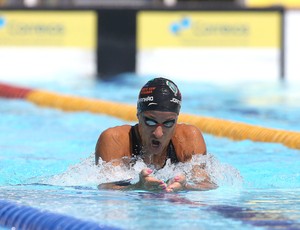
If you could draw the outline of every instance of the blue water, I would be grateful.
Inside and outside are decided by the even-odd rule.
[[[128,122],[112,117],[84,112],[65,112],[49,108],[42,108],[25,101],[0,99],[0,198],[40,209],[72,216],[84,220],[88,220],[125,229],[167,229],[171,228],[190,229],[300,229],[300,162],[300,151],[288,148],[280,144],[245,141],[235,141],[204,134],[209,154],[209,158],[205,159],[210,167],[211,173],[220,186],[217,190],[202,192],[181,192],[173,194],[153,193],[142,191],[99,191],[96,185],[102,182],[121,179],[129,176],[136,178],[142,164],[128,171],[118,167],[114,168],[104,163],[96,168],[94,164],[93,152],[99,134],[105,129],[111,126],[121,125]],[[182,113],[187,113],[233,120],[268,127],[289,130],[300,131],[299,117],[300,111],[299,101],[300,97],[299,86],[286,84],[279,82],[256,82],[228,84],[192,83],[176,80],[183,94]],[[97,80],[85,77],[66,77],[59,80],[43,81],[18,81],[19,85],[62,93],[135,104],[138,90],[150,78],[127,75],[111,80]],[[163,178],[175,172],[171,166],[162,171],[156,172],[157,176]]]

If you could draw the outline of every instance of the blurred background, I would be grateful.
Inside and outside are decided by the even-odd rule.
[[[298,81],[298,64],[300,49],[299,43],[300,37],[299,27],[300,21],[300,1],[295,0],[131,0],[0,0],[0,79],[5,80],[24,78],[37,79],[59,77],[66,75],[82,75],[106,78],[124,73],[134,73],[141,77],[151,74],[158,74],[193,81],[214,81],[275,80]]]

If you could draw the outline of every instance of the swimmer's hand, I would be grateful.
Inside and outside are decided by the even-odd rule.
[[[139,181],[135,184],[131,184],[131,179],[121,181],[105,183],[98,185],[98,189],[126,190],[132,190],[139,189],[151,191],[164,191],[169,193],[184,190],[191,190],[202,191],[211,190],[219,187],[213,182],[212,182],[206,174],[201,174],[206,176],[204,178],[201,182],[191,184],[187,182],[185,175],[176,175],[173,179],[169,179],[167,183],[152,176],[153,169],[146,168],[141,171],[139,177]]]
[[[166,183],[163,181],[151,176],[151,173],[154,171],[148,168],[147,168],[142,170],[139,176],[139,181],[136,185],[137,190],[138,189],[153,190],[165,190],[167,187]]]
[[[182,190],[185,190],[187,185],[186,178],[184,175],[178,175],[173,178],[169,180],[168,179],[167,185],[166,192],[174,192]]]
[[[191,184],[187,183],[186,178],[184,175],[178,175],[168,181],[167,184],[167,188],[164,190],[167,192],[174,192],[184,190],[190,190],[203,191],[210,190],[218,188],[218,186],[213,182],[206,178],[202,181],[196,184]]]
[[[131,179],[121,181],[105,183],[98,185],[98,189],[119,190],[130,190],[139,189],[151,191],[160,190],[164,190],[167,188],[167,184],[163,181],[151,176],[153,170],[146,168],[141,171],[139,175],[139,180],[136,184],[132,184],[130,183]]]

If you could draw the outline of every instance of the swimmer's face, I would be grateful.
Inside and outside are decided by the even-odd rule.
[[[139,124],[139,131],[142,141],[143,149],[146,154],[155,154],[155,155],[163,153],[166,149],[174,133],[177,121],[178,115],[173,112],[150,111],[146,111],[138,114]]]

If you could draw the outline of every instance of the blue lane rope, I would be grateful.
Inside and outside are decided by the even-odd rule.
[[[42,211],[28,206],[18,205],[4,200],[0,200],[0,226],[12,229],[13,228],[17,229],[32,230],[121,230],[118,228],[103,225],[92,222],[80,220],[73,217],[68,216],[47,211]]]

